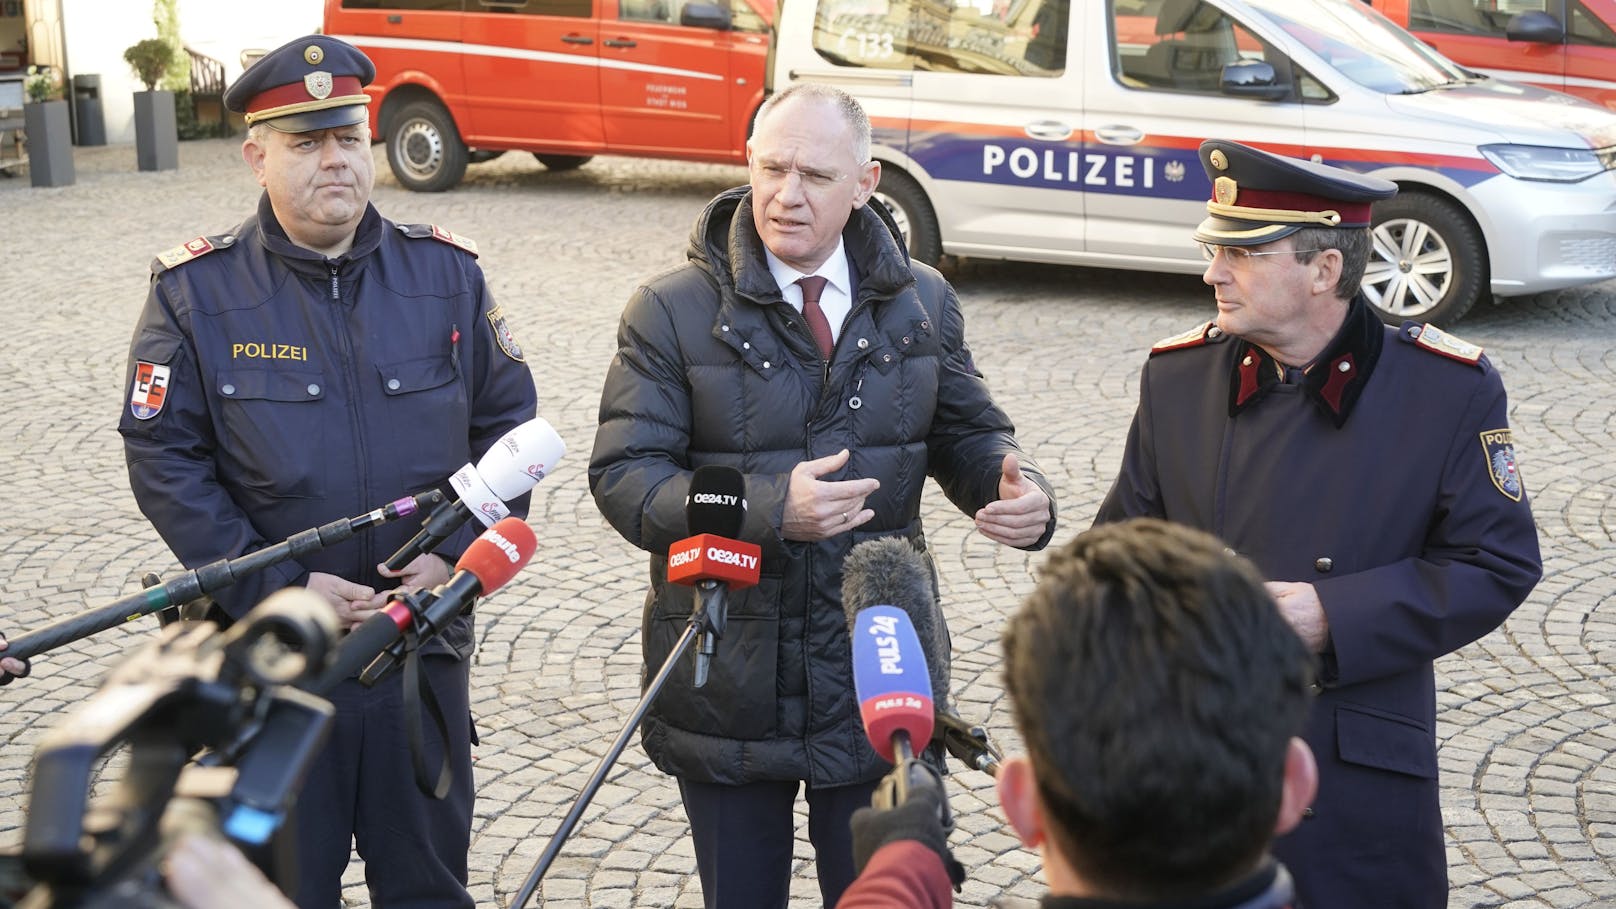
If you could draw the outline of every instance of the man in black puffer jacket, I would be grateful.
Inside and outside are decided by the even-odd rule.
[[[837,89],[803,83],[775,96],[760,113],[748,151],[752,185],[720,193],[693,227],[688,263],[639,287],[623,313],[618,349],[606,379],[588,479],[603,514],[628,541],[650,553],[651,584],[642,623],[645,668],[653,674],[672,651],[692,611],[691,591],[666,583],[668,546],[686,536],[685,499],[694,469],[712,463],[743,472],[749,508],[741,537],[762,547],[762,582],[729,598],[727,621],[706,685],[694,689],[689,661],[677,665],[643,724],[643,743],[656,766],[680,780],[707,907],[785,907],[793,847],[793,805],[804,782],[822,897],[831,907],[854,876],[848,823],[888,768],[867,743],[852,685],[851,656],[841,599],[842,561],[853,544],[872,537],[900,536],[926,549],[919,514],[926,475],[992,540],[1030,550],[1045,547],[1055,528],[1050,485],[1018,447],[1010,420],[995,404],[964,343],[962,314],[952,289],[934,269],[910,262],[883,207],[866,204],[879,179],[879,165],[869,159],[870,126],[858,103]]]

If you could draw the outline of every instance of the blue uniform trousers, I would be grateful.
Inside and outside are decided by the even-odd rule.
[[[350,678],[328,695],[337,710],[331,738],[314,765],[298,799],[295,824],[299,883],[295,900],[301,909],[331,909],[339,905],[341,878],[349,862],[351,843],[363,859],[372,909],[472,909],[474,904],[465,886],[474,793],[470,757],[469,664],[446,654],[422,657],[422,680],[430,684],[447,723],[453,782],[444,800],[434,800],[419,791],[414,779],[402,705],[402,670],[396,670],[371,690]],[[423,717],[426,767],[435,773],[443,758],[444,746],[432,721]]]

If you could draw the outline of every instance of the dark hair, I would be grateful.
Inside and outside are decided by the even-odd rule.
[[[1318,250],[1335,249],[1341,252],[1343,260],[1342,271],[1335,289],[1336,296],[1344,300],[1350,300],[1358,293],[1372,248],[1372,237],[1370,228],[1355,228],[1341,229],[1318,227],[1304,228],[1292,235],[1294,250]],[[1305,264],[1311,262],[1317,252],[1297,252],[1296,261]]]
[[[1115,898],[1164,899],[1199,893],[1222,885],[1254,867],[1273,835],[1289,738],[1299,734],[1308,706],[1314,659],[1278,611],[1255,569],[1210,535],[1164,521],[1143,519],[1091,529],[1049,556],[1037,586],[1004,632],[1007,686],[1046,812],[1052,843],[1084,878]]]

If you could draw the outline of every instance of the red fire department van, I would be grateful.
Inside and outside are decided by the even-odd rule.
[[[1466,67],[1500,78],[1567,92],[1616,111],[1616,0],[1372,0],[1373,7],[1449,58]]]
[[[468,165],[508,151],[530,151],[550,169],[573,169],[602,153],[744,164],[744,144],[763,94],[772,0],[326,0],[323,32],[356,45],[375,62],[378,77],[368,88],[372,133],[385,144],[391,170],[402,185],[417,191],[442,191],[457,185]]]

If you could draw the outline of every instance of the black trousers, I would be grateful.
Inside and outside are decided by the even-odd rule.
[[[797,781],[761,782],[735,786],[678,780],[691,829],[706,909],[787,909],[794,841],[794,807],[799,786],[804,788],[809,811],[809,837],[815,851],[818,882],[825,909],[832,909],[855,877],[851,843],[850,818],[855,810],[868,806],[877,782],[819,789]]]
[[[340,903],[341,880],[355,843],[364,863],[372,909],[473,909],[474,903],[466,889],[467,864],[474,793],[470,757],[469,664],[444,654],[422,657],[422,681],[431,685],[446,722],[453,780],[449,793],[441,802],[421,793],[414,780],[402,704],[401,668],[369,690],[350,678],[328,696],[337,709],[330,740],[314,765],[297,801],[295,826],[299,884],[295,899],[301,909],[331,909]],[[446,749],[433,723],[423,717],[426,767],[435,773]]]

